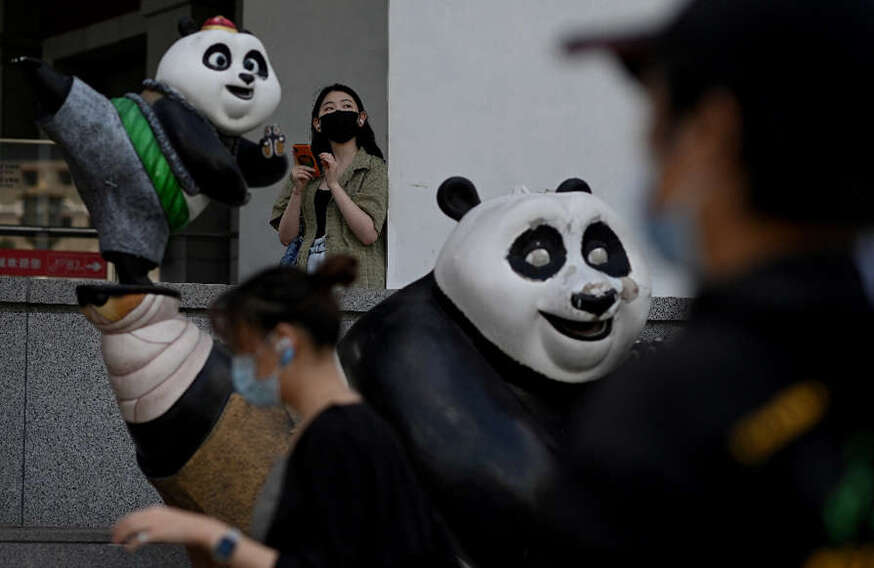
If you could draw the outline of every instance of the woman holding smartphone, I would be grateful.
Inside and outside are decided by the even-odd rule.
[[[348,86],[334,84],[322,89],[315,102],[311,115],[311,146],[314,157],[319,161],[322,175],[318,176],[313,168],[298,164],[294,165],[287,185],[275,202],[270,222],[278,231],[280,240],[286,247],[300,235],[302,241],[296,263],[298,267],[313,273],[328,254],[348,254],[358,259],[360,266],[357,286],[384,289],[386,266],[385,222],[388,203],[388,187],[387,170],[383,155],[376,142],[360,97]]]
[[[195,551],[211,553],[215,562],[234,567],[350,567],[354,566],[435,567],[458,566],[448,534],[436,515],[391,427],[348,387],[335,362],[334,350],[339,334],[340,313],[331,289],[336,285],[348,285],[355,277],[356,261],[348,256],[331,256],[311,275],[287,266],[267,269],[219,298],[211,309],[212,326],[234,352],[232,371],[235,387],[252,404],[286,404],[300,416],[285,469],[283,486],[264,544],[254,541],[219,520],[190,512],[158,505],[133,513],[120,520],[113,529],[113,541],[133,550],[145,544],[157,542],[186,544]]]

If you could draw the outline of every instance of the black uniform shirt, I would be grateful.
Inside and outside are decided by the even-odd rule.
[[[426,495],[420,488],[400,445],[389,425],[364,404],[331,406],[315,418],[300,437],[286,467],[284,489],[265,543],[281,552],[276,567],[415,566],[458,566],[442,524],[437,520]]]
[[[616,563],[631,559],[666,560],[672,565],[793,565],[824,566],[836,558],[843,566],[867,551],[867,562],[873,560],[872,549],[858,546],[874,541],[874,313],[864,293],[859,273],[849,254],[825,253],[787,258],[705,291],[696,303],[683,336],[657,354],[627,366],[595,387],[579,413],[575,449],[577,495],[554,495],[555,499],[577,499],[577,516],[565,524],[580,544],[580,560]]]

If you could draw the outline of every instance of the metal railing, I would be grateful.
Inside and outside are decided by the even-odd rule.
[[[57,237],[97,238],[98,232],[93,228],[57,227],[29,226],[11,225],[0,225],[0,236],[32,236],[45,235]],[[239,233],[235,231],[229,232],[182,232],[173,234],[174,237],[189,238],[222,239],[233,238],[239,237]]]

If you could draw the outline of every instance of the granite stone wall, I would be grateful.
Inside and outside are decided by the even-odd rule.
[[[99,335],[78,311],[74,290],[79,281],[0,277],[0,501],[0,566],[92,565],[111,566],[184,566],[188,563],[180,547],[153,547],[132,559],[118,547],[107,545],[107,528],[122,514],[160,500],[136,466],[134,448],[128,436],[111,391],[100,354]],[[687,299],[656,298],[642,340],[666,339],[680,329],[688,308]],[[227,286],[203,284],[167,284],[181,291],[183,311],[205,329],[208,325],[205,309]],[[390,295],[391,291],[356,289],[340,296],[344,332],[362,314]]]

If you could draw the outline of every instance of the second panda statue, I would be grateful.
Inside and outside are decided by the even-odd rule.
[[[472,182],[459,177],[447,179],[438,190],[438,205],[457,225],[441,249],[433,272],[399,291],[359,319],[340,342],[338,353],[349,380],[397,430],[469,562],[475,566],[553,566],[574,558],[575,528],[571,526],[576,503],[571,493],[573,475],[569,449],[574,438],[573,418],[592,381],[603,378],[625,359],[646,322],[650,304],[650,282],[646,263],[620,218],[578,178],[567,179],[554,192],[513,194],[481,202]]]

